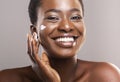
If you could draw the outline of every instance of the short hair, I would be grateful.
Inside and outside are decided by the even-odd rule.
[[[42,5],[42,0],[30,0],[29,6],[28,7],[28,11],[31,23],[34,25],[36,25],[38,17],[38,13],[36,12],[38,12],[38,8]],[[79,1],[82,7],[83,14],[84,16],[84,7],[83,2],[84,1],[80,0]]]

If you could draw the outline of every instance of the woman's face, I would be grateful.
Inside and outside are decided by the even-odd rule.
[[[78,1],[80,0],[42,0],[42,5],[39,10],[38,13],[38,22],[39,26],[41,25],[45,27],[45,29],[43,30],[39,30],[40,32],[41,43],[43,47],[50,57],[61,58],[65,58],[74,57],[77,52],[82,45],[85,38],[85,29],[84,22],[82,18],[83,18],[83,14],[80,2]]]

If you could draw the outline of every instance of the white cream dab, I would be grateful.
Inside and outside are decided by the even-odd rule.
[[[46,27],[45,25],[40,25],[40,30],[44,30]]]

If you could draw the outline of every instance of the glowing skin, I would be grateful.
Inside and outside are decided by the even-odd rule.
[[[26,35],[28,39],[27,42],[28,46],[28,50],[27,52],[32,62],[33,62],[32,67],[30,66],[28,67],[18,68],[0,71],[0,82],[120,82],[120,71],[114,66],[108,63],[98,62],[93,62],[77,59],[77,52],[82,45],[84,41],[85,37],[85,29],[84,22],[82,18],[82,14],[81,5],[79,2],[81,0],[41,0],[42,2],[42,6],[40,6],[40,11],[38,11],[38,15],[39,13],[37,24],[31,28],[31,25],[30,28],[31,34]],[[42,45],[46,53],[40,53],[43,56],[39,56],[39,51],[39,50]],[[35,1],[35,3],[37,3],[36,1],[41,1],[39,0],[32,0],[30,1]],[[37,42],[36,40],[40,40],[41,38],[41,42]]]
[[[69,29],[69,25],[65,25],[67,29],[68,27]]]

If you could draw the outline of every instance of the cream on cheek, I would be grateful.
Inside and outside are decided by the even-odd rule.
[[[44,25],[43,24],[39,26],[38,30],[39,30],[39,33],[38,34],[41,34],[41,31],[44,31],[46,29],[46,26]],[[39,35],[39,38],[41,39],[40,35]],[[40,40],[40,41],[42,41]]]
[[[39,31],[42,31],[47,27],[44,25],[40,25],[39,29],[41,30]]]

